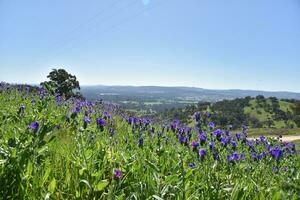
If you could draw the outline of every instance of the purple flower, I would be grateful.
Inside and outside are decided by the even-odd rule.
[[[199,150],[199,154],[200,158],[203,158],[206,154],[206,150],[203,148]]]
[[[196,121],[200,120],[200,113],[199,112],[195,112],[194,115],[194,117]]]
[[[39,127],[39,123],[35,121],[36,122],[33,122],[27,127],[35,131],[37,131]]]
[[[114,177],[117,179],[121,179],[122,177],[122,173],[120,169],[115,169],[114,172]]]
[[[84,123],[89,124],[91,123],[91,120],[86,116],[84,116]]]
[[[204,144],[207,138],[206,135],[202,134],[198,134],[200,135],[198,136],[201,144]]]
[[[251,156],[254,160],[255,159],[257,158],[257,154],[253,152],[252,154],[251,152]]]
[[[91,112],[92,114],[92,110],[87,110],[86,109],[85,114],[87,117]]]
[[[199,144],[198,142],[194,141],[192,141],[191,144],[193,150],[196,150],[198,148]]]
[[[71,112],[74,113],[79,113],[80,112],[80,108],[78,107],[74,107],[76,108],[73,108]]]
[[[222,133],[223,132],[219,129],[218,129],[214,131],[214,133],[216,137],[220,137]]]
[[[104,111],[103,114],[104,116],[108,117],[109,115],[107,111]]]
[[[142,147],[144,143],[144,139],[143,138],[139,138],[138,142],[138,146],[141,147]]]
[[[210,129],[214,129],[215,127],[215,126],[214,122],[209,122],[208,126]]]
[[[230,161],[237,161],[243,159],[243,155],[239,155],[238,153],[234,152],[234,153],[228,156],[227,155],[227,160]]]
[[[186,127],[185,130],[188,134],[191,132],[192,128],[188,127]]]
[[[240,140],[241,136],[242,135],[237,133],[236,135],[236,139],[239,140]]]
[[[273,158],[279,159],[280,158],[282,154],[282,150],[280,150],[280,149],[276,147],[274,148],[270,151],[270,155],[271,154]]]
[[[211,142],[210,140],[209,145],[210,150],[213,150],[215,148],[215,144],[212,140]]]
[[[207,118],[210,118],[211,117],[211,113],[209,112],[207,112],[206,115]]]
[[[132,125],[136,124],[137,120],[138,119],[134,117],[130,117],[128,118],[128,122],[131,126]]]
[[[265,142],[266,140],[265,136],[260,136],[260,140],[261,142]]]
[[[188,143],[188,139],[189,139],[187,136],[183,138],[183,143],[186,144]]]
[[[213,158],[216,160],[220,160],[220,157],[218,152],[214,152],[213,154]]]
[[[110,128],[109,131],[110,135],[113,136],[114,136],[115,132],[114,128]]]
[[[263,158],[263,154],[258,154],[257,157],[258,160],[261,160]]]
[[[221,140],[221,144],[224,146],[226,146],[228,142],[228,140],[224,137],[222,137]]]
[[[171,124],[170,126],[172,131],[175,132],[176,129],[179,123],[177,120],[174,120]]]
[[[232,141],[231,144],[233,148],[236,148],[237,146],[237,142],[236,141]]]
[[[96,120],[96,124],[99,126],[105,126],[106,125],[106,121],[102,118],[97,118]]]
[[[178,138],[178,142],[183,143],[183,136],[180,135]]]
[[[245,125],[242,125],[242,128],[243,132],[247,131],[248,129],[249,128]]]

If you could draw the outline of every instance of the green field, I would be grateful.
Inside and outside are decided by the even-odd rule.
[[[213,121],[205,115],[195,115],[196,122],[207,120],[207,124],[197,123],[191,127],[183,127],[175,121],[165,127],[151,123],[148,119],[123,115],[114,105],[106,104],[97,104],[75,99],[65,100],[48,94],[43,89],[36,92],[20,91],[10,87],[0,88],[0,199],[154,199],[158,200],[165,199],[236,199],[299,199],[300,193],[300,158],[292,143],[286,144],[270,138],[260,140],[259,144],[246,139],[244,134],[231,137],[210,123],[211,128],[208,128],[208,123]],[[204,131],[199,134],[199,128]]]

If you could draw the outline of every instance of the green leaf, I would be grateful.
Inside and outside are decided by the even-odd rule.
[[[4,160],[0,160],[0,164],[5,164],[7,160],[6,159]]]
[[[96,187],[96,191],[101,191],[105,189],[109,184],[110,183],[106,180],[103,180],[99,182]]]
[[[56,188],[56,179],[54,178],[50,183],[48,187],[48,191],[51,193],[55,193],[54,192]]]
[[[80,180],[80,183],[85,183],[83,184],[87,185],[90,189],[91,187],[88,181],[86,180]]]
[[[164,200],[162,198],[156,195],[153,195],[152,197],[157,200]]]
[[[80,192],[78,191],[76,191],[76,198],[79,198],[80,196]]]
[[[31,161],[30,160],[27,166],[27,169],[26,176],[31,176],[33,168],[33,165]]]
[[[160,171],[158,167],[154,164],[147,160],[145,160],[148,165],[157,172],[159,172]]]

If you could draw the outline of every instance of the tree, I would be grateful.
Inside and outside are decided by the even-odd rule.
[[[50,79],[50,81],[42,82],[41,85],[49,84],[54,90],[54,92],[67,98],[69,98],[73,96],[81,96],[79,92],[74,93],[74,90],[78,89],[79,90],[80,90],[79,81],[78,82],[75,75],[73,75],[69,74],[66,70],[62,69],[54,69],[49,73],[50,74],[46,77]]]
[[[296,115],[300,115],[300,101],[299,101],[297,102],[296,102],[293,108],[294,111]]]

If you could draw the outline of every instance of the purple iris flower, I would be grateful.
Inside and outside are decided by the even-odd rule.
[[[199,144],[198,142],[194,141],[192,141],[191,144],[193,150],[196,150],[198,148]]]
[[[115,132],[114,128],[110,128],[109,131],[110,135],[113,136],[114,136]]]
[[[220,160],[220,157],[218,152],[214,152],[213,154],[213,158],[216,160]]]
[[[228,156],[227,155],[227,160],[230,161],[238,161],[242,159],[243,157],[244,156],[237,154],[239,153],[234,152],[234,153]]]
[[[266,145],[266,150],[269,151],[270,151],[271,147],[271,145],[269,144]]]
[[[195,112],[194,115],[194,117],[196,121],[200,120],[200,113],[199,112]]]
[[[91,123],[91,119],[90,119],[86,116],[84,116],[84,123],[89,124]]]
[[[96,124],[99,126],[105,126],[106,125],[106,121],[102,118],[97,118],[96,120]]]
[[[215,126],[214,122],[209,122],[208,126],[210,129],[214,129],[215,127]]]
[[[242,128],[243,132],[247,131],[248,129],[249,128],[245,125],[242,125]]]
[[[144,143],[144,139],[142,138],[143,137],[139,138],[138,142],[138,146],[141,147],[142,147]]]
[[[251,156],[254,160],[255,159],[257,158],[257,154],[253,152],[252,154],[251,152]]]
[[[79,113],[80,112],[80,108],[78,107],[74,107],[71,112],[74,113]]]
[[[170,126],[172,131],[175,132],[175,131],[177,127],[179,122],[176,120],[174,120],[171,124]]]
[[[240,140],[241,136],[242,135],[237,133],[236,135],[236,139],[239,140]]]
[[[282,154],[282,150],[278,148],[274,147],[276,148],[274,148],[270,151],[270,155],[271,154],[273,158],[279,159],[280,158]]]
[[[236,141],[232,141],[231,144],[233,148],[236,148],[237,146],[237,142]]]
[[[188,127],[186,127],[185,130],[188,134],[191,132],[192,128]]]
[[[184,136],[180,135],[178,138],[178,140],[181,144],[182,143],[184,142]]]
[[[203,148],[199,150],[199,154],[200,158],[203,158],[206,154],[206,150]]]
[[[260,140],[261,142],[265,142],[266,141],[266,137],[264,136],[260,136]]]
[[[210,140],[209,145],[210,150],[213,150],[215,148],[215,144],[212,140],[211,142]]]
[[[120,169],[115,169],[114,172],[114,177],[117,179],[121,179],[122,177],[122,173]]]
[[[104,111],[103,114],[105,117],[109,117],[109,113],[106,111]]]
[[[87,117],[91,112],[92,114],[92,110],[87,110],[86,109],[85,114]]]
[[[134,117],[130,117],[128,118],[128,122],[131,126],[132,125],[136,124],[137,120],[138,119]]]
[[[221,144],[224,146],[226,146],[228,142],[228,140],[224,137],[222,137],[221,140]]]
[[[290,150],[295,151],[296,149],[295,148],[295,144],[293,143],[288,143],[288,145],[286,146],[288,146]]]
[[[261,160],[263,158],[263,154],[258,154],[257,157],[258,160]]]
[[[211,113],[209,112],[207,112],[206,115],[207,118],[210,118],[211,117]]]
[[[206,135],[202,134],[198,134],[200,135],[198,136],[201,144],[203,145],[205,142],[207,138]]]
[[[222,133],[223,132],[219,129],[218,129],[214,131],[214,133],[216,137],[220,137]]]
[[[39,123],[35,121],[36,122],[33,122],[27,127],[35,131],[37,131],[39,127]]]
[[[183,138],[183,143],[186,144],[188,143],[188,137],[187,136]]]

